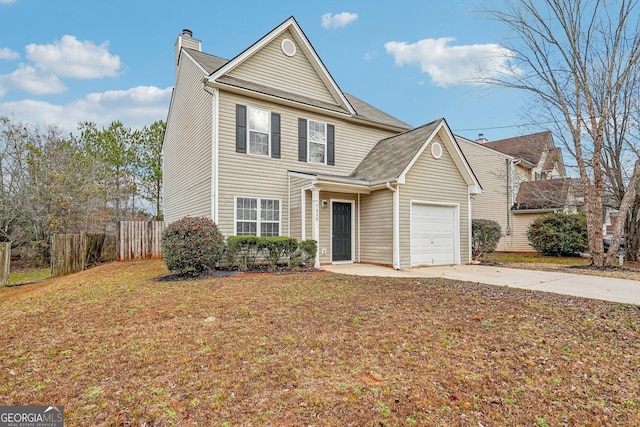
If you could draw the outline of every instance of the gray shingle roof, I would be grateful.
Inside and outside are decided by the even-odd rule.
[[[357,114],[356,117],[373,122],[395,126],[400,128],[411,129],[412,126],[378,109],[354,96],[344,93],[345,96]]]
[[[211,74],[226,64],[228,60],[196,50],[188,48],[183,49],[195,59],[198,64],[203,67],[208,74]]]
[[[351,176],[363,179],[371,182],[387,180],[392,180],[398,178],[409,164],[422,146],[435,130],[443,119],[439,119],[425,125],[379,141],[352,173]]]

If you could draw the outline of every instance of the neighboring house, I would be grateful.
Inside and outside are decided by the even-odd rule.
[[[502,230],[502,237],[497,247],[497,251],[528,252],[534,251],[527,240],[526,233],[530,223],[537,217],[543,214],[556,211],[574,212],[581,203],[576,191],[579,187],[575,179],[567,178],[561,150],[554,143],[550,131],[532,134],[490,142],[481,135],[477,140],[473,141],[457,136],[458,143],[483,187],[483,193],[476,196],[473,202],[473,219],[490,219],[500,223]]]
[[[404,269],[420,265],[459,264],[470,262],[470,197],[482,191],[445,120],[440,119],[414,129],[405,123],[340,90],[294,18],[290,18],[230,61],[201,52],[201,43],[186,29],[176,41],[176,81],[168,117],[164,145],[164,199],[166,220],[171,222],[185,216],[206,216],[212,218],[225,236],[241,235],[284,236],[318,240],[317,263],[358,262],[382,264]]]

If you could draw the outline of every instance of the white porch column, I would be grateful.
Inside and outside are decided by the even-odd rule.
[[[400,207],[400,186],[396,184],[395,191],[393,194],[393,266],[395,270],[400,270],[400,219],[399,215]]]
[[[393,187],[388,181],[386,185],[389,190],[393,192],[393,210],[392,227],[393,233],[392,246],[392,250],[393,268],[396,270],[400,270],[400,247],[399,238],[400,234],[399,221],[400,188],[396,182],[396,187]]]
[[[320,210],[320,205],[319,194],[320,190],[317,188],[312,188],[312,216],[313,214],[312,223],[312,239],[316,241],[318,248],[315,259],[315,268],[320,268],[320,244],[319,240],[320,224],[319,214]]]

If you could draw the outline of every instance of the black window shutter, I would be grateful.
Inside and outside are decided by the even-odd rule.
[[[335,130],[334,125],[327,125],[327,164],[332,166],[335,165]]]
[[[236,152],[243,153],[247,153],[247,146],[246,142],[247,138],[247,107],[243,105],[236,105]]]
[[[281,158],[281,144],[280,121],[280,114],[276,113],[271,113],[271,156],[274,158]]]
[[[298,141],[299,161],[307,161],[307,119],[298,118]]]

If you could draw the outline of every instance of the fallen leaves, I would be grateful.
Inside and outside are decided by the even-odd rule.
[[[0,405],[37,404],[64,404],[67,424],[72,425],[292,425],[543,425],[640,425],[640,309],[634,306],[439,279],[398,279],[306,274],[279,275],[263,274],[176,282],[156,281],[167,273],[160,261],[113,263],[6,295],[0,290],[0,314],[3,320],[0,341]]]

